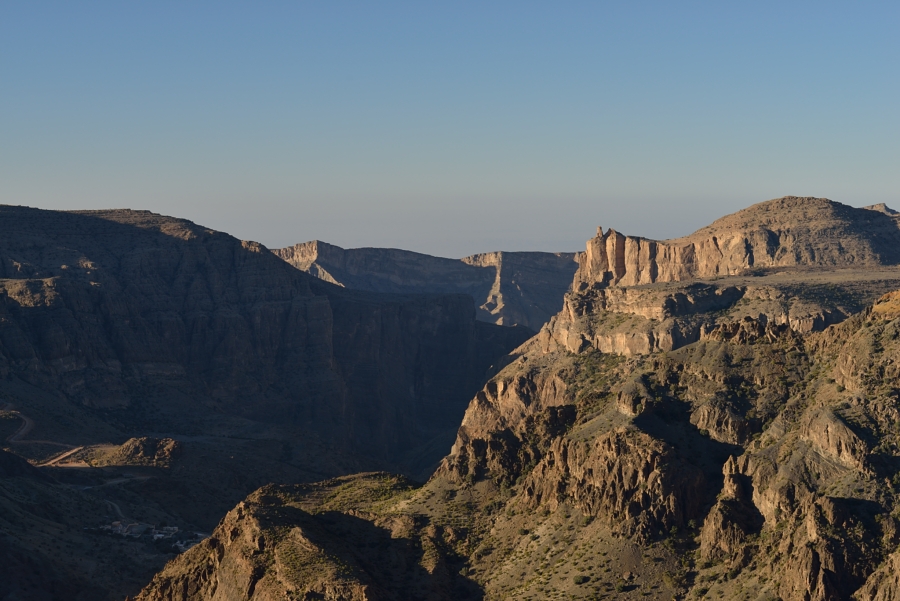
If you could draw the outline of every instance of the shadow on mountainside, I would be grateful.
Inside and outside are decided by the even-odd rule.
[[[711,506],[724,483],[722,469],[729,456],[739,456],[743,451],[742,446],[720,442],[702,434],[690,421],[690,404],[675,400],[667,400],[653,406],[652,410],[646,411],[635,417],[633,422],[636,427],[653,437],[663,441],[670,445],[685,462],[700,469],[709,485],[702,493],[704,506]]]
[[[102,517],[60,527],[59,540],[82,542],[82,527],[99,528],[111,499],[130,517],[155,524],[164,519],[180,528],[209,530],[229,508],[265,482],[303,482],[375,468],[399,471],[436,464],[447,449],[433,443],[457,429],[469,401],[501,358],[531,335],[526,330],[476,323],[473,299],[464,295],[401,296],[347,291],[298,271],[261,247],[185,221],[138,211],[57,212],[0,205],[0,406],[10,405],[35,422],[28,438],[81,446],[121,444],[134,437],[171,437],[185,449],[166,469],[116,465],[93,468],[40,468],[66,484],[48,485],[48,508],[86,503],[99,510]],[[53,574],[76,573],[111,543],[106,542],[78,553],[54,555]],[[27,557],[33,530],[14,521],[3,528],[9,557]],[[106,592],[127,588],[150,564],[123,565]],[[40,444],[16,444],[16,452],[39,462],[47,450]],[[33,591],[32,597],[64,598],[48,585]],[[163,555],[149,551],[140,556],[154,564]]]
[[[138,211],[53,212],[21,207],[0,207],[0,376],[18,378],[94,410],[111,411],[119,429],[136,432],[165,427],[201,433],[205,418],[218,414],[314,433],[334,450],[392,468],[412,450],[457,427],[469,401],[497,360],[529,337],[531,332],[476,323],[472,298],[463,295],[403,296],[347,291],[299,272],[259,246],[185,221]]]

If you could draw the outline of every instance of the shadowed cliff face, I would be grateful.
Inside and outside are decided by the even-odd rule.
[[[198,430],[198,421],[213,415],[228,415],[276,425],[298,435],[313,434],[334,450],[400,469],[424,469],[447,449],[468,398],[480,387],[494,362],[527,338],[527,332],[475,322],[472,300],[464,295],[423,296],[379,295],[347,291],[304,274],[276,258],[263,247],[185,221],[137,211],[53,212],[20,207],[1,207],[0,220],[0,374],[9,401],[26,410],[29,402],[11,393],[12,382],[24,382],[93,411],[94,419],[106,415],[126,430],[173,428],[181,432]],[[69,442],[92,442],[90,432],[59,432]],[[444,446],[410,458],[438,438]],[[150,425],[139,421],[152,416]]]
[[[319,241],[312,241],[272,251],[278,256],[294,266],[323,280],[353,289],[395,293],[435,294],[458,293],[472,296],[477,306],[477,318],[482,321],[503,325],[520,325],[537,330],[561,309],[563,295],[568,290],[577,266],[575,253],[515,252],[498,252],[473,255],[459,260],[435,257],[405,250],[373,248],[345,249]]]

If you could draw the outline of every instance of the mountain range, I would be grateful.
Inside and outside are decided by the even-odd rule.
[[[577,255],[498,253],[492,259],[456,261],[385,249],[342,250],[317,241],[274,251],[180,220],[134,211],[59,213],[5,206],[1,211],[4,306],[0,329],[6,450],[0,454],[2,565],[23,567],[0,585],[0,598],[120,598],[127,594],[143,600],[294,599],[781,599],[785,600],[900,599],[900,372],[900,225],[886,205],[857,209],[821,198],[786,197],[754,205],[679,240],[655,241],[602,230]],[[201,542],[175,557],[164,543],[92,533],[95,524],[115,519],[204,530]],[[522,319],[513,309],[530,303],[545,310]]]
[[[294,266],[323,280],[349,288],[376,292],[425,294],[444,293],[460,293],[472,296],[477,306],[476,319],[500,325],[520,325],[537,331],[561,309],[563,295],[571,285],[577,267],[577,253],[520,252],[497,252],[477,254],[458,260],[436,257],[404,250],[373,248],[345,249],[320,241],[312,241],[272,251],[277,255]]]

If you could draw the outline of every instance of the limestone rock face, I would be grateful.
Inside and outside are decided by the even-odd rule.
[[[132,423],[137,412],[168,411],[169,427],[189,430],[213,413],[273,424],[299,436],[319,436],[333,453],[348,453],[414,473],[436,463],[449,445],[469,398],[479,389],[491,365],[530,336],[528,331],[476,322],[473,301],[466,295],[387,295],[347,290],[312,277],[286,264],[257,243],[244,242],[186,221],[136,210],[61,212],[0,206],[0,382],[23,382],[82,407],[118,412],[116,419]],[[72,430],[67,435],[72,442],[106,442]],[[15,403],[29,403],[27,394]],[[159,428],[162,415],[150,427]],[[429,444],[427,453],[414,452]]]
[[[900,214],[899,212],[887,206],[886,203],[880,203],[863,207],[864,209],[871,210],[883,213],[891,216]]]
[[[674,529],[684,528],[689,520],[700,517],[702,505],[702,490],[706,483],[701,472],[692,466],[683,464],[667,445],[645,434],[620,428],[599,437],[590,444],[557,439],[523,484],[523,497],[535,507],[547,505],[552,511],[567,499],[586,515],[600,518],[617,534],[647,540]]]
[[[471,295],[476,302],[478,320],[501,325],[520,325],[536,331],[560,310],[563,296],[570,286],[577,267],[576,253],[518,252],[496,252],[473,255],[459,260],[436,257],[404,250],[376,248],[345,249],[320,241],[313,241],[271,251],[299,269],[326,281],[348,288],[390,293],[441,294],[454,293]]]
[[[844,465],[864,472],[868,450],[866,444],[841,420],[832,412],[826,409],[822,409],[806,417],[800,431],[801,438],[810,442],[819,452]]]
[[[887,561],[869,576],[862,588],[854,594],[854,598],[860,601],[900,601],[900,553],[894,552],[889,556]]]
[[[865,271],[833,277],[836,284],[803,283],[803,273],[782,281],[780,276],[749,278],[731,278],[720,283],[699,282],[659,284],[629,287],[601,287],[597,285],[567,294],[563,310],[540,331],[539,339],[546,353],[561,348],[578,354],[589,349],[626,355],[647,354],[658,351],[670,351],[704,339],[723,339],[735,337],[748,341],[762,337],[771,339],[785,329],[798,333],[820,331],[842,320],[879,296],[889,287],[900,285],[900,270],[892,269],[884,271],[884,279],[865,281]],[[882,304],[880,310],[887,310],[888,304]]]
[[[684,238],[662,241],[626,236],[611,229],[589,241],[585,253],[579,257],[579,268],[575,278],[575,287],[596,284],[626,286],[736,275],[753,268],[791,267],[805,265],[859,267],[900,263],[900,229],[892,216],[878,210],[855,209],[826,199],[803,197],[785,197],[761,203],[721,219]]]

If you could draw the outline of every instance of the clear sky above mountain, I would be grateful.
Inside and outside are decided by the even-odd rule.
[[[344,246],[393,246],[453,257],[489,250],[577,250],[599,225],[656,238],[676,237],[752,203],[788,194],[823,196],[852,205],[900,204],[900,4],[816,2],[542,2],[240,2],[28,2],[0,3],[0,202],[59,209],[131,207],[180,216],[274,247],[316,238]]]

